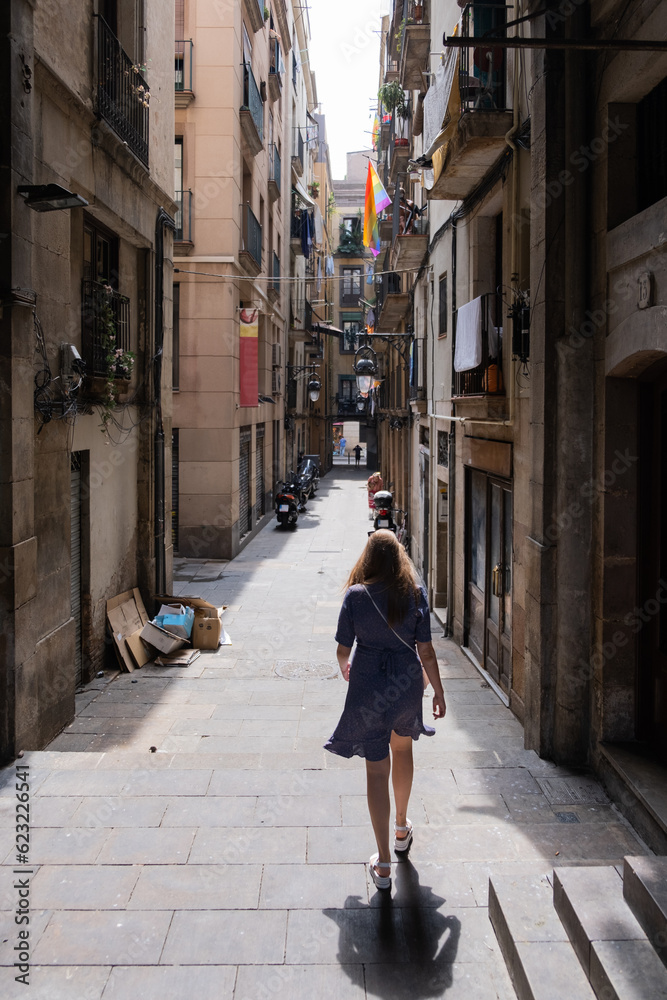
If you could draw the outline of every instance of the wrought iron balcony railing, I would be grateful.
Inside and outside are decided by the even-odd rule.
[[[260,93],[250,66],[248,63],[244,63],[243,74],[243,84],[244,88],[243,103],[243,108],[249,110],[256,128],[260,140],[263,141],[263,104]]]
[[[271,286],[275,291],[279,291],[280,285],[280,262],[278,257],[274,250],[273,255],[272,278]]]
[[[303,171],[304,163],[304,141],[301,129],[297,127],[294,131],[294,140],[293,144],[292,157],[294,160],[298,160],[301,168],[301,172]]]
[[[175,194],[175,200],[178,206],[175,218],[175,227],[174,240],[181,242],[192,242],[192,190],[178,191]]]
[[[242,211],[242,244],[241,249],[251,255],[257,266],[261,268],[262,236],[262,227],[253,213],[249,205],[244,205]]]
[[[270,148],[269,179],[270,182],[274,182],[280,191],[281,185],[281,158],[276,144],[272,144]]]
[[[504,395],[504,388],[502,372],[502,327],[494,324],[493,312],[496,311],[499,320],[501,315],[501,308],[496,295],[488,294],[482,296],[481,311],[481,363],[473,369],[453,372],[453,397]],[[452,348],[455,357],[456,347],[457,326],[455,317],[453,344]]]
[[[107,377],[109,369],[107,358],[110,348],[119,349],[124,353],[130,351],[130,300],[102,283],[85,279],[82,286],[82,354],[88,374],[94,377]],[[115,332],[113,344],[108,343],[109,332],[107,320],[107,306],[110,307]],[[118,373],[117,378],[123,377]]]
[[[506,110],[506,50],[498,48],[485,48],[481,37],[480,45],[473,48],[462,48],[460,54],[459,82],[462,112],[477,110]],[[507,12],[511,7],[488,3],[468,3],[462,12],[462,36],[472,38],[491,32],[495,37],[505,37],[504,25],[507,21]]]
[[[192,62],[193,44],[192,40],[176,40],[175,45],[175,91],[180,92],[192,92]]]
[[[149,87],[139,70],[124,50],[115,35],[101,16],[96,15],[98,24],[97,95],[97,109],[99,116],[104,119],[144,165],[148,167],[149,153]]]

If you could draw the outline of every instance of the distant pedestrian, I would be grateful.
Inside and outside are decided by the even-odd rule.
[[[341,436],[339,443],[339,455],[344,457],[347,442],[345,437]]]
[[[369,870],[377,889],[391,888],[389,819],[390,815],[389,777],[391,773],[396,808],[394,850],[404,856],[413,839],[413,829],[407,813],[413,775],[412,743],[422,735],[433,735],[436,730],[423,724],[422,711],[425,672],[433,689],[433,719],[443,719],[447,710],[436,656],[431,640],[429,609],[426,591],[417,582],[412,563],[392,531],[379,530],[371,534],[363,552],[350,574],[335,637],[338,644],[336,653],[342,676],[349,684],[342,717],[324,748],[347,759],[356,755],[366,759],[368,806],[378,850],[370,859]]]
[[[355,457],[355,466],[359,466],[362,449],[358,443],[353,449]]]

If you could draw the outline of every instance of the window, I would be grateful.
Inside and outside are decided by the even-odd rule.
[[[115,347],[125,352],[130,350],[130,318],[129,299],[118,293],[118,261],[119,239],[113,234],[86,217],[84,221],[83,245],[82,330],[82,355],[91,376],[106,376],[108,372],[107,310],[111,309],[115,332]]]
[[[177,198],[179,193],[183,191],[183,137],[176,137],[174,145],[174,187]]]
[[[443,337],[447,335],[448,329],[448,314],[447,291],[447,274],[446,272],[439,278],[439,316],[438,333],[439,337]]]
[[[648,208],[667,195],[667,138],[665,125],[667,120],[667,77],[649,93],[637,106],[637,177],[638,211]]]
[[[340,353],[354,353],[357,349],[359,345],[359,335],[362,330],[362,324],[358,318],[353,320],[343,320],[342,325],[343,335],[340,341]]]
[[[356,390],[356,384],[356,380],[354,376],[339,376],[339,400],[342,402],[350,402],[356,399],[356,391],[353,394],[353,389]]]
[[[359,216],[355,216],[353,217],[344,217],[341,225],[343,229],[355,238],[359,242],[361,239],[361,220]]]
[[[341,304],[356,305],[361,294],[361,267],[342,267],[341,272],[342,278],[341,283],[340,300]]]
[[[179,390],[180,350],[180,283],[174,283],[173,288],[173,308],[172,329],[173,333],[172,338],[173,347],[172,366],[172,386],[173,390]]]

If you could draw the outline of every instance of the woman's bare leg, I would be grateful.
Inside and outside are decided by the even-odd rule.
[[[406,826],[407,809],[412,787],[414,769],[412,745],[413,741],[411,737],[403,737],[392,731],[390,743],[392,758],[391,774],[396,808],[396,826]],[[398,839],[403,839],[407,836],[406,832],[402,831],[396,834]]]
[[[389,863],[391,859],[389,839],[390,804],[389,787],[390,759],[389,755],[381,761],[366,761],[367,781],[367,798],[369,811],[378,849],[379,861]],[[381,868],[379,874],[388,875],[390,870]]]

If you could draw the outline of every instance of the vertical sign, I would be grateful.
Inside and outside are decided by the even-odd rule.
[[[254,406],[258,406],[258,309],[240,309],[240,407]]]

